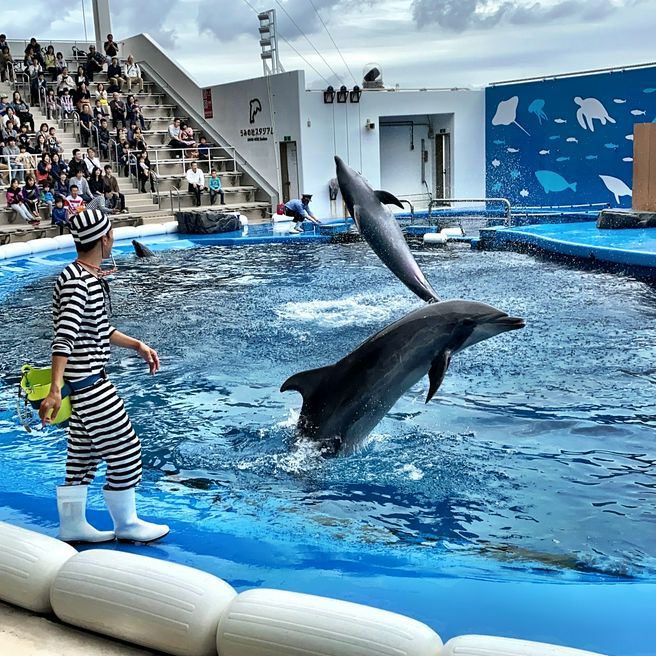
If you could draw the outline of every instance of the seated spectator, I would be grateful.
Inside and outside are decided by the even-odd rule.
[[[20,150],[16,144],[16,138],[10,135],[5,141],[5,145],[2,149],[3,160],[9,165],[9,178],[16,178],[19,182],[23,182],[25,174],[23,168],[16,161],[16,159],[20,153]]]
[[[0,142],[0,184],[9,184],[10,180],[9,172],[10,174],[10,169],[8,164],[2,155],[2,142]]]
[[[115,42],[112,34],[107,34],[107,40],[104,42],[103,47],[107,61],[110,62],[113,58],[117,58],[119,53],[119,45]]]
[[[6,39],[6,36],[3,32],[1,35],[0,33],[0,49],[4,47],[8,47],[8,43]]]
[[[18,138],[18,133],[15,128],[13,120],[9,120],[6,125],[2,129],[2,142],[6,145],[9,139],[13,137],[16,142]]]
[[[41,158],[37,165],[35,175],[37,183],[42,184],[48,180],[52,180],[52,165],[50,157],[46,152]]]
[[[48,133],[47,142],[49,152],[51,156],[56,153],[62,153],[63,151],[62,141],[59,138],[56,133],[56,128],[53,126],[48,129]]]
[[[170,138],[169,145],[171,148],[178,149],[186,149],[188,144],[180,140],[181,127],[181,123],[179,118],[175,118],[172,124],[170,124],[168,130]],[[180,158],[182,156],[181,152],[176,152],[175,155],[176,158]]]
[[[80,113],[79,116],[80,137],[81,143],[84,147],[88,147],[90,138],[92,135],[92,131],[93,117],[91,113],[91,109],[88,104],[84,104]]]
[[[112,98],[109,104],[112,118],[113,128],[117,129],[119,122],[124,128],[126,124],[126,106],[124,101],[120,97],[119,92],[114,92]]]
[[[34,132],[34,120],[27,104],[23,100],[19,91],[14,91],[11,106],[16,115],[19,117],[21,124],[26,123],[30,132]],[[37,104],[38,106],[38,99]]]
[[[39,63],[43,65],[43,60],[41,52],[41,46],[37,41],[35,37],[32,37],[29,42],[24,51],[24,63],[27,67],[33,58],[36,58]]]
[[[129,94],[127,98],[126,103],[126,112],[127,118],[130,123],[135,123],[140,125],[143,131],[145,128],[145,122],[141,108],[138,102],[133,95]]]
[[[110,135],[108,127],[107,119],[103,117],[100,122],[98,129],[98,138],[100,150],[100,154],[103,159],[109,159],[109,147]]]
[[[69,221],[68,212],[65,206],[66,198],[61,196],[56,196],[53,209],[51,215],[51,224],[59,227],[59,234],[63,235],[65,230],[68,226]]]
[[[138,127],[133,130],[133,142],[132,146],[139,154],[146,153],[148,148],[140,128]]]
[[[43,183],[41,187],[40,198],[40,204],[48,207],[48,214],[52,219],[52,214],[55,200],[53,194],[51,190],[51,184],[49,179],[46,179]]]
[[[103,70],[105,62],[105,57],[101,54],[97,52],[95,45],[90,45],[88,55],[87,53],[87,58],[85,70],[88,77],[89,82],[93,82],[95,74]]]
[[[84,106],[87,105],[89,106],[89,114],[90,112],[90,104],[91,96],[86,84],[82,83],[75,92],[74,99],[76,105],[79,112],[83,111]]]
[[[44,56],[44,64],[45,72],[49,75],[51,80],[55,81],[57,76],[56,57],[55,51],[53,45],[48,45],[46,52]]]
[[[72,152],[73,156],[68,165],[69,169],[69,175],[71,178],[77,175],[78,171],[82,171],[83,174],[86,174],[87,170],[85,162],[83,160],[83,154],[81,150],[76,148]]]
[[[61,117],[65,119],[69,117],[75,110],[73,96],[70,94],[70,90],[65,86],[63,93],[60,98],[60,105]]]
[[[0,117],[6,117],[6,109],[10,106],[9,101],[9,96],[4,92],[0,94]]]
[[[138,178],[137,163],[136,159],[130,150],[130,147],[127,141],[120,142],[119,160],[119,164],[123,169],[123,173],[126,177],[132,173],[134,173]]]
[[[22,125],[18,134],[16,140],[18,147],[25,146],[26,149],[31,152],[34,146],[30,135],[27,129],[27,125]]]
[[[115,199],[114,206],[118,206],[119,211],[125,213],[127,210],[124,194],[121,194],[118,180],[114,175],[111,165],[107,165],[104,167],[105,181],[112,193]]]
[[[92,113],[94,124],[98,125],[101,119],[105,116],[105,112],[103,108],[99,99],[94,101],[94,105],[92,109]]]
[[[69,190],[75,185],[79,194],[86,203],[92,199],[92,194],[87,180],[83,175],[82,171],[78,171],[74,177],[70,179],[69,184]]]
[[[74,79],[76,87],[79,88],[83,83],[87,88],[90,81],[88,76],[83,65],[79,65],[76,74],[74,75]]]
[[[121,67],[117,58],[118,57],[113,57],[110,64],[108,66],[107,74],[108,82],[112,85],[118,88],[118,92],[122,91],[123,85],[125,81],[123,77]]]
[[[52,175],[54,179],[58,178],[62,172],[68,177],[69,170],[68,166],[66,162],[62,160],[60,154],[56,153],[51,154],[52,171]]]
[[[104,115],[109,115],[110,112],[109,107],[108,95],[104,85],[101,81],[97,85],[95,93],[95,98],[100,104],[102,108]]]
[[[53,191],[56,199],[60,197],[65,200],[70,193],[69,188],[69,182],[67,178],[66,173],[62,171],[59,175],[54,184]]]
[[[95,167],[91,173],[88,179],[88,183],[90,191],[92,197],[102,193],[105,183],[102,169]]]
[[[39,131],[36,135],[38,138],[39,134],[43,134],[43,135],[46,140],[47,141],[49,134],[49,126],[47,122],[43,122],[39,127]]]
[[[128,92],[131,92],[133,84],[137,83],[139,86],[139,93],[143,93],[144,83],[139,65],[135,63],[133,55],[131,53],[128,57],[123,69],[123,76],[126,80],[128,89]]]
[[[146,193],[145,184],[150,181],[151,188],[151,192],[155,193],[155,173],[152,171],[149,159],[145,154],[141,154],[138,158],[137,165],[138,178],[140,191],[142,193]]]
[[[95,149],[91,147],[89,147],[84,157],[84,161],[87,168],[87,178],[93,173],[94,169],[101,169],[101,164],[97,156]]]
[[[69,221],[72,216],[85,210],[85,201],[78,193],[78,186],[73,182],[70,186],[69,194],[66,199],[65,205],[68,211],[68,215]]]
[[[210,158],[210,149],[213,145],[207,141],[207,138],[203,135],[201,135],[199,141],[198,147],[199,159],[207,162]]]
[[[35,219],[39,220],[40,191],[37,185],[34,176],[28,175],[26,178],[25,184],[22,190],[22,197],[25,204]]]
[[[24,219],[26,221],[31,225],[39,225],[40,221],[34,217],[27,206],[24,202],[18,180],[14,177],[11,181],[6,193],[6,198],[7,208],[14,210],[17,216]]]
[[[36,138],[35,144],[32,150],[32,154],[36,155],[40,158],[43,153],[49,153],[48,147],[47,138],[43,133],[39,133]]]
[[[57,77],[56,84],[56,88],[57,94],[60,98],[66,89],[71,91],[77,88],[74,79],[70,75],[67,68],[64,68]]]
[[[9,47],[6,45],[0,49],[0,81],[13,83],[15,81],[14,66],[14,62]]]
[[[67,63],[64,57],[62,52],[57,52],[56,55],[55,64],[57,76],[55,79],[56,81],[59,76],[65,69],[67,72]]]
[[[11,104],[6,107],[5,115],[1,117],[2,122],[5,127],[9,121],[12,121],[14,128],[18,130],[20,129],[20,125],[21,123],[19,117],[15,113],[12,105]]]
[[[27,150],[25,146],[21,145],[19,148],[19,153],[16,157],[15,162],[24,171],[25,179],[29,176],[34,174],[37,166],[37,159],[35,155]]]
[[[114,199],[110,188],[106,185],[104,185],[101,190],[87,205],[87,210],[97,210],[106,215],[118,213],[119,210],[114,207],[113,203]]]
[[[216,169],[212,169],[210,177],[208,179],[208,185],[210,197],[210,204],[214,205],[216,200],[216,196],[219,195],[221,204],[225,204],[225,195],[222,186],[221,180],[218,174]]]
[[[60,113],[60,105],[53,88],[49,88],[46,95],[46,115],[48,120],[58,120]]]
[[[196,142],[194,138],[194,133],[192,128],[188,126],[186,122],[181,122],[180,127],[180,132],[179,141],[185,144],[187,148],[186,154],[188,158],[192,158],[191,157],[192,150],[195,150],[196,146]]]
[[[195,199],[195,206],[201,206],[201,194],[205,186],[204,174],[202,170],[199,169],[196,161],[191,162],[191,168],[186,171],[186,179],[188,183],[188,191],[194,195]]]

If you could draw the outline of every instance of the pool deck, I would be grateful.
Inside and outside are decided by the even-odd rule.
[[[46,617],[15,607],[0,603],[0,653],[13,656],[154,656],[161,653],[141,649],[125,643],[73,628]]]
[[[592,263],[604,263],[625,268],[636,269],[645,274],[656,277],[656,228],[599,230],[594,222],[590,222],[540,224],[509,228],[492,228],[481,230],[479,247],[493,249],[497,248],[524,249],[531,247],[541,251],[588,261]]]

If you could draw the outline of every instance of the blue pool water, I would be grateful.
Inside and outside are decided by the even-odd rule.
[[[153,378],[130,352],[115,351],[109,373],[123,396],[144,446],[145,478],[141,488],[144,515],[168,521],[174,530],[163,543],[136,551],[192,565],[223,577],[238,588],[276,587],[354,600],[406,614],[432,625],[444,638],[473,631],[548,641],[617,655],[642,656],[652,653],[655,635],[651,620],[656,596],[656,478],[655,417],[656,293],[651,286],[630,278],[574,269],[509,252],[477,252],[458,247],[416,255],[429,280],[444,296],[480,299],[527,319],[526,329],[484,342],[455,357],[436,399],[425,405],[426,380],[403,396],[361,451],[349,457],[326,459],[293,437],[300,396],[277,391],[289,374],[336,361],[381,327],[420,305],[362,243],[333,245],[306,242],[226,247],[168,237],[143,241],[159,252],[156,258],[138,261],[124,244],[112,290],[114,324],[156,346],[162,359],[162,372]],[[23,361],[47,362],[50,336],[50,295],[54,280],[70,252],[0,264],[0,518],[56,535],[55,485],[62,481],[66,436],[57,428],[27,434],[17,423],[14,408],[16,375]],[[91,495],[91,519],[102,528],[108,525],[97,484]]]

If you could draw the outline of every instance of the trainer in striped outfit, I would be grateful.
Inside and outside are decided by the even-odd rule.
[[[69,421],[66,484],[57,488],[57,500],[60,522],[60,539],[69,542],[102,542],[115,539],[148,542],[164,537],[169,531],[168,526],[150,523],[139,519],[136,512],[135,489],[141,478],[141,446],[125,410],[124,404],[106,375],[105,368],[110,356],[110,344],[134,349],[149,365],[151,374],[160,369],[157,352],[142,342],[120,332],[110,324],[108,314],[109,290],[101,264],[104,258],[111,256],[113,234],[109,217],[97,210],[86,210],[72,217],[69,223],[79,257],[64,269],[55,284],[53,300],[54,337],[52,345],[52,381],[64,380],[70,391],[72,414]],[[104,497],[114,524],[114,531],[98,531],[86,521],[86,501],[88,486],[94,478],[100,460],[105,460],[107,467]],[[44,423],[57,412],[61,404],[62,386],[53,383],[49,396],[42,403],[39,413]]]

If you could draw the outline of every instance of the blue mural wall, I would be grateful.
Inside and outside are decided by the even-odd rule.
[[[637,69],[496,86],[486,88],[486,184],[488,196],[504,196],[514,205],[535,206],[606,202],[615,207],[630,207],[633,164],[633,127],[635,123],[656,122],[656,67]]]

